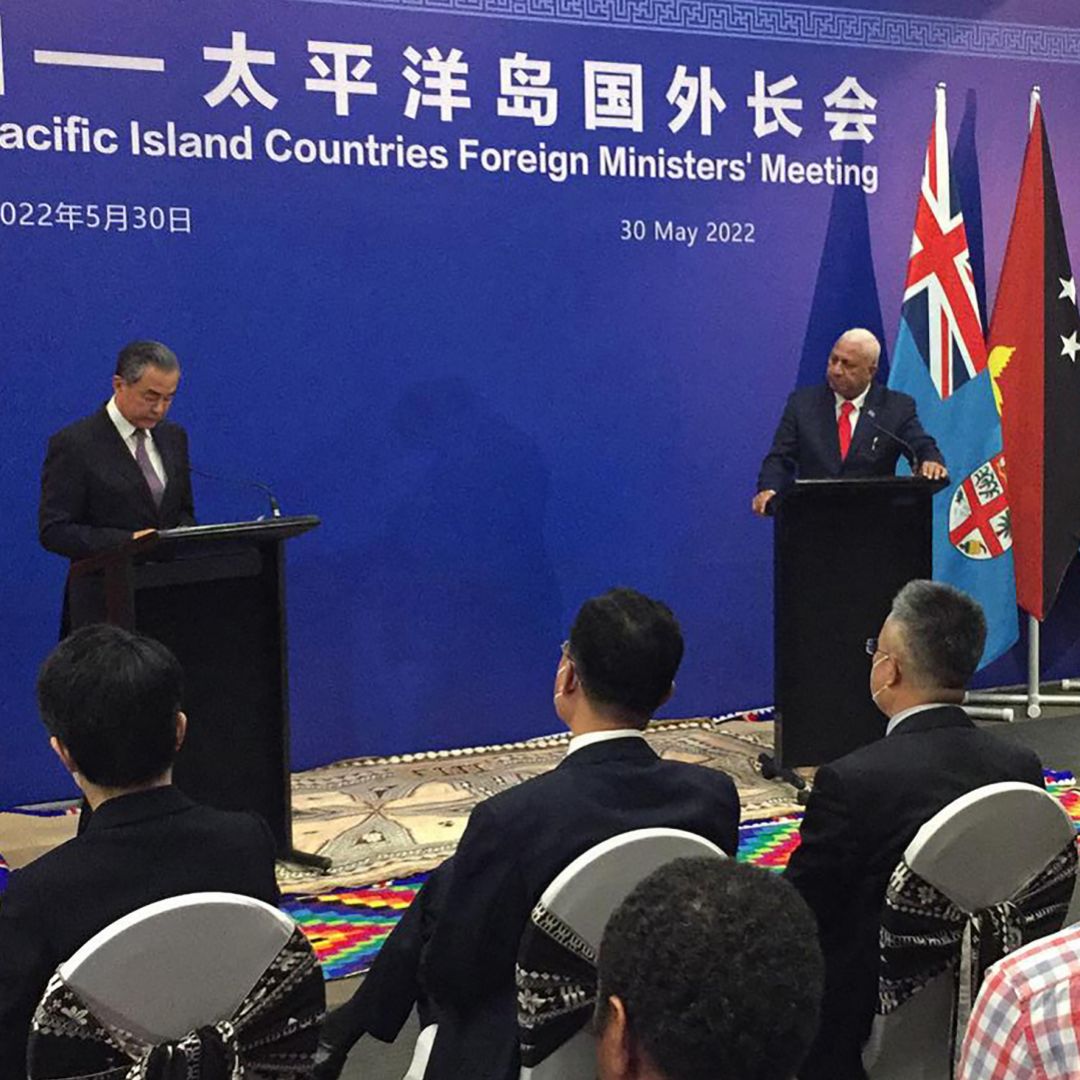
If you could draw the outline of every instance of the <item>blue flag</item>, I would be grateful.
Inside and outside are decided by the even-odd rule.
[[[840,185],[833,192],[827,228],[796,383],[798,387],[821,384],[832,345],[848,329],[860,326],[871,331],[883,345],[878,367],[879,378],[885,379],[888,369],[888,359],[884,345],[884,328],[873,262],[866,194],[860,187]],[[863,143],[845,141],[842,151],[844,162],[862,164]]]
[[[969,259],[973,276],[980,318],[984,328],[989,325],[987,302],[985,263],[985,249],[982,219],[981,179],[976,144],[977,101],[975,90],[969,89],[966,96],[964,113],[953,145],[952,160],[953,183],[965,212],[965,225],[969,248]]]
[[[1015,579],[1000,418],[991,376],[962,212],[951,174],[946,136],[944,88],[938,87],[935,121],[928,146],[889,386],[914,396],[922,424],[936,438],[949,468],[950,482],[934,499],[933,577],[967,591],[983,605],[988,624],[988,636],[980,667],[985,666],[1011,647],[1018,637]]]

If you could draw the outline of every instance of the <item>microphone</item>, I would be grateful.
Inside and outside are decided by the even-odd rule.
[[[270,486],[261,481],[246,477],[238,477],[211,473],[195,467],[189,464],[187,468],[189,473],[208,479],[257,489],[264,493],[268,499],[272,517],[279,518],[283,515],[276,496]]]
[[[879,424],[876,419],[876,413],[874,409],[868,407],[865,411],[865,416],[873,428],[885,435],[901,446],[914,474],[918,472],[919,463],[917,454],[912,446],[898,435]]]

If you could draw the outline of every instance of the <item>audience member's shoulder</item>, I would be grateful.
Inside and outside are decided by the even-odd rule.
[[[1034,751],[962,718],[959,722],[904,731],[895,731],[828,763],[833,772],[847,782],[861,777],[872,783],[878,773],[887,774],[900,769],[906,771],[935,770],[941,767],[942,754],[960,755],[1023,778],[1028,782],[1041,783],[1042,765]]]
[[[190,809],[193,821],[202,827],[222,837],[232,837],[243,838],[271,836],[269,827],[264,818],[256,813],[248,811],[232,811],[222,810],[199,803],[193,803]]]
[[[1040,996],[1060,997],[1063,990],[1068,996],[1075,997],[1076,989],[1080,984],[1080,924],[1073,924],[1054,934],[1035,940],[1009,954],[994,964],[986,973],[982,994],[1028,1004],[1027,1008],[1039,1012],[1046,1012],[1046,1007],[1037,1003]],[[1051,1004],[1050,1013],[1056,1012],[1056,1006]]]
[[[735,784],[733,778],[726,772],[721,769],[695,763],[661,758],[661,767],[689,783],[695,783],[706,788],[734,788]]]
[[[36,857],[30,862],[11,873],[5,893],[0,899],[1,904],[13,895],[26,896],[38,890],[54,887],[57,882],[68,878],[72,867],[79,865],[85,841],[81,836],[75,836]]]

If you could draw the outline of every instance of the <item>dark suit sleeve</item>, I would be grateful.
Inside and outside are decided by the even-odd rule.
[[[71,559],[83,558],[99,552],[116,548],[130,538],[130,531],[123,529],[85,524],[88,483],[85,454],[64,431],[50,438],[42,471],[39,510],[39,541],[45,549]]]
[[[729,857],[736,857],[739,840],[740,801],[736,785],[728,775],[709,768],[710,784],[714,786],[717,775],[722,780],[719,803],[712,818],[713,840]]]
[[[798,890],[813,912],[822,931],[845,918],[860,870],[853,810],[840,778],[833,769],[826,765],[818,770],[800,830],[800,843],[791,857],[785,875]]]
[[[896,429],[897,436],[911,446],[915,452],[918,463],[931,462],[945,464],[944,458],[933,437],[924,430],[918,418],[914,400],[909,395],[899,395],[903,400],[903,411]]]
[[[22,881],[20,871],[12,875],[0,905],[0,1077],[11,1078],[26,1076],[26,1055],[29,1030],[35,1008],[59,960],[51,956],[36,914],[44,902]]]
[[[518,866],[512,831],[482,802],[472,812],[464,834],[454,856],[453,870],[436,925],[423,959],[422,981],[426,991],[437,1004],[459,1020],[497,989],[513,983],[518,944],[528,916],[530,899]]]
[[[281,897],[276,878],[276,843],[267,822],[259,815],[251,813],[251,819],[257,833],[257,839],[252,846],[253,850],[258,853],[255,865],[252,886],[252,895],[278,907]]]
[[[790,485],[794,478],[798,466],[799,444],[799,431],[793,393],[788,399],[771,446],[762,463],[757,482],[757,491],[770,490],[780,492]]]
[[[189,457],[187,432],[182,428],[178,428],[179,444],[179,459],[181,463],[182,475],[176,479],[181,485],[178,526],[192,526],[196,524]]]

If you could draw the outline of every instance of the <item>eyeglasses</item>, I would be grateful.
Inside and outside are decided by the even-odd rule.
[[[899,664],[895,656],[886,652],[880,648],[878,637],[872,637],[865,640],[865,652],[869,657],[874,658],[879,655],[884,659],[888,659],[892,660],[894,664]]]

